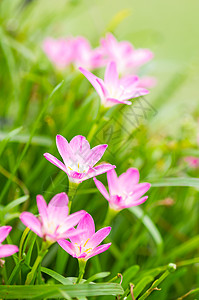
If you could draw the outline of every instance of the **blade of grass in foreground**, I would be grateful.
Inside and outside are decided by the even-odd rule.
[[[177,177],[175,178],[170,178],[152,179],[148,179],[148,180],[152,185],[152,187],[160,187],[173,186],[194,187],[199,188],[199,179],[197,178],[188,177],[180,178],[182,177],[178,178]]]
[[[46,285],[24,286],[9,286],[5,285],[0,287],[0,296],[5,299],[32,299],[38,297],[43,294],[49,292],[51,297],[63,297],[62,292],[66,292],[68,296],[72,297],[89,296],[112,295],[122,295],[124,292],[120,284],[112,283],[100,283],[96,284],[88,284],[66,285]]]
[[[11,175],[11,176],[4,187],[4,188],[0,196],[0,202],[1,204],[2,200],[9,188],[13,178],[21,163],[30,145],[35,132],[38,126],[38,124],[43,115],[47,108],[50,101],[54,95],[60,88],[63,84],[64,81],[63,81],[60,83],[55,87],[50,95],[47,100],[43,108],[37,118],[33,126],[32,130],[30,134],[29,139],[22,152],[14,169]]]

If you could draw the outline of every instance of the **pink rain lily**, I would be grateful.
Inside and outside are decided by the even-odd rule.
[[[73,42],[74,50],[74,63],[77,67],[81,67],[80,66],[85,68],[91,70],[104,66],[105,63],[103,57],[102,52],[100,48],[92,49],[88,40],[83,37],[79,36],[81,37],[74,38]]]
[[[95,164],[100,160],[104,153],[108,145],[99,145],[91,149],[89,143],[84,136],[79,135],[74,137],[69,143],[63,136],[57,134],[56,141],[57,147],[60,154],[64,162],[64,164],[56,158],[49,153],[45,153],[44,157],[53,164],[65,172],[68,176],[71,182],[79,183],[90,178],[106,172],[116,167],[110,164],[101,164],[94,167]]]
[[[109,234],[111,229],[111,227],[106,227],[101,229],[96,232],[95,231],[95,226],[92,216],[87,213],[81,220],[75,230],[82,230],[82,233],[73,237],[70,238],[70,242],[66,240],[62,239],[58,241],[59,245],[68,253],[72,256],[76,258],[81,259],[86,261],[90,258],[105,251],[110,247],[111,243],[105,244],[98,246]]]
[[[29,228],[39,236],[45,240],[52,242],[54,242],[62,238],[67,238],[76,233],[71,231],[72,228],[77,225],[80,220],[86,213],[85,211],[79,211],[72,214],[68,216],[68,197],[65,193],[61,193],[54,196],[51,200],[48,205],[42,196],[40,195],[37,196],[37,204],[39,212],[39,219],[30,212],[23,212],[20,216],[20,220]]]
[[[129,99],[135,98],[143,95],[148,94],[149,91],[144,88],[139,87],[139,78],[136,76],[127,76],[123,78],[119,79],[119,76],[117,72],[116,63],[112,61],[107,66],[105,73],[104,81],[96,76],[90,72],[82,68],[78,68],[90,82],[96,90],[99,95],[101,99],[102,104],[106,107],[110,107],[119,104],[128,104],[128,105],[132,104]]]
[[[12,229],[12,227],[10,226],[4,226],[0,227],[0,258],[2,258],[10,256],[19,251],[18,247],[14,245],[2,244],[2,243],[6,238]]]
[[[43,43],[43,49],[46,54],[48,57],[52,62],[54,64],[60,69],[62,69],[69,65],[72,62],[74,54],[73,45],[73,40],[71,39],[67,39],[61,38],[56,40],[56,39],[51,38],[47,38]]]
[[[141,197],[149,190],[151,185],[148,183],[139,183],[139,171],[134,168],[129,168],[126,172],[117,177],[115,170],[110,170],[112,171],[107,172],[107,177],[109,190],[109,194],[104,185],[98,180],[94,177],[94,182],[101,193],[108,201],[111,208],[115,210],[121,210],[129,207],[136,206],[141,204],[147,200],[148,196]]]
[[[133,72],[135,74],[141,66],[149,61],[153,58],[153,53],[148,49],[134,49],[132,44],[128,41],[124,41],[118,42],[115,37],[111,34],[107,34],[105,39],[101,39],[101,45],[103,49],[104,55],[109,63],[111,60],[116,62],[118,68],[119,74],[123,75],[128,74]]]
[[[191,156],[187,156],[186,158],[185,156],[185,161],[188,163],[189,167],[194,168],[198,168],[199,166],[199,158],[197,157]]]

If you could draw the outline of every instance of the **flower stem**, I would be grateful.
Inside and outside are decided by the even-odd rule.
[[[69,211],[68,214],[70,214],[71,207],[72,205],[72,201],[76,193],[78,187],[78,183],[75,183],[71,181],[69,181],[68,197],[69,199],[68,207]]]
[[[44,257],[48,251],[48,247],[51,245],[46,241],[43,241],[42,244],[41,250],[40,250],[36,260],[35,261],[34,266],[33,264],[32,270],[28,273],[26,278],[25,285],[29,285],[34,283],[35,278],[37,270]]]
[[[111,223],[114,218],[118,213],[120,211],[117,211],[113,209],[109,208],[111,207],[109,205],[105,220],[104,221],[103,227],[104,226],[110,226]]]
[[[79,275],[77,279],[76,284],[78,284],[81,280],[82,279],[84,274],[87,261],[83,259],[80,259],[78,260],[79,264]]]

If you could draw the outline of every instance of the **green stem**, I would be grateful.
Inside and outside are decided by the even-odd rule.
[[[48,247],[51,245],[46,241],[44,241],[43,240],[41,249],[33,266],[31,272],[28,273],[25,283],[25,285],[29,285],[34,283],[35,278],[37,270],[44,257],[48,251]]]
[[[87,140],[90,142],[91,142],[96,132],[100,127],[100,124],[103,120],[105,114],[107,110],[107,108],[104,108],[102,105],[101,107],[98,114],[96,119],[91,128],[87,136]]]
[[[71,206],[72,206],[72,202],[76,193],[78,187],[78,183],[75,183],[71,181],[69,181],[68,197],[69,199],[68,207],[69,211],[68,214],[70,214]]]
[[[120,211],[113,210],[115,209],[110,208],[110,206],[109,206],[107,211],[106,218],[105,218],[103,226],[110,226],[110,225],[112,221],[119,212]]]
[[[82,279],[84,274],[87,261],[83,259],[80,259],[78,260],[79,264],[79,275],[77,279],[76,284],[78,284],[81,280]]]

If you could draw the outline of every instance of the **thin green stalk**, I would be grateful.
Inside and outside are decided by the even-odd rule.
[[[43,240],[41,249],[33,266],[31,272],[28,273],[25,283],[27,285],[33,284],[34,282],[37,270],[42,261],[44,257],[48,251],[48,247],[51,245],[46,241],[44,241]]]
[[[78,284],[81,280],[82,279],[84,274],[87,261],[84,260],[84,259],[80,259],[78,260],[79,264],[79,275],[77,279],[76,284]]]
[[[70,213],[72,204],[72,202],[76,194],[77,189],[78,187],[78,183],[75,183],[71,181],[69,181],[68,197],[69,199],[68,207],[69,211],[68,213]]]

